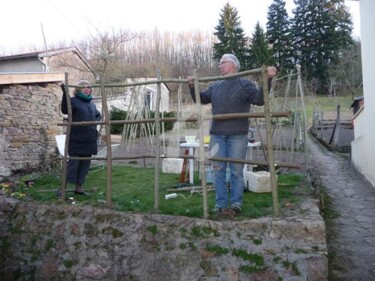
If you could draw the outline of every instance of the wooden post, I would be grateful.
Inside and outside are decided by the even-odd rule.
[[[66,189],[67,181],[67,171],[68,153],[69,141],[71,129],[72,121],[72,113],[70,96],[69,91],[68,73],[66,71],[65,73],[65,90],[67,106],[68,114],[66,133],[64,152],[63,163],[62,177],[61,188],[60,193],[61,191],[61,198],[64,202],[65,198]]]
[[[323,111],[321,111],[320,114],[319,119],[320,117],[319,121],[320,119],[320,139],[323,139],[323,128],[324,130],[323,125]]]
[[[273,152],[272,137],[272,128],[270,110],[270,104],[269,93],[268,80],[267,67],[263,64],[261,74],[262,74],[263,88],[264,103],[265,117],[266,124],[267,140],[267,147],[269,166],[271,185],[272,190],[273,206],[273,212],[275,217],[279,217],[279,210],[278,195],[276,179],[275,163],[274,158]]]
[[[303,111],[303,124],[302,122],[303,130],[303,141],[305,156],[305,161],[306,171],[308,168],[308,154],[306,142],[307,140],[307,128],[306,124],[307,120],[306,110],[304,102],[304,92],[302,83],[301,72],[301,66],[299,65],[297,65],[298,81],[299,91],[301,96],[301,100]]]
[[[105,88],[105,78],[102,74],[100,77],[100,88],[102,100],[102,109],[104,115],[106,135],[107,151],[107,158],[106,156],[107,162],[107,198],[106,203],[107,201],[107,207],[110,208],[112,207],[112,156],[111,135],[111,126],[109,113],[108,109],[106,93]]]
[[[198,167],[201,168],[199,172],[201,176],[202,188],[203,206],[203,210],[204,218],[208,218],[208,202],[206,178],[206,174],[204,170],[205,164],[204,166],[205,158],[204,156],[205,152],[204,143],[203,120],[202,108],[200,94],[198,77],[197,70],[194,70],[194,75],[193,73],[194,81],[194,85],[196,101],[197,111],[198,116],[199,140],[199,163]]]
[[[155,174],[154,187],[154,210],[157,211],[159,210],[159,179],[160,151],[160,114],[159,116],[160,109],[161,95],[160,72],[158,69],[157,74],[157,95],[156,99],[155,118],[155,127],[156,149],[156,158],[154,176]]]
[[[340,105],[337,105],[337,109],[336,126],[336,132],[334,138],[334,146],[338,146],[340,131],[340,125],[341,121],[340,118],[341,120],[340,113]]]

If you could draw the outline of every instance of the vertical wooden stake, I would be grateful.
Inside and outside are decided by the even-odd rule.
[[[273,212],[275,217],[279,217],[279,210],[278,195],[276,179],[275,163],[274,158],[273,152],[272,137],[272,130],[271,117],[270,106],[269,91],[268,82],[267,67],[263,64],[261,74],[262,74],[263,88],[264,101],[265,117],[266,124],[267,140],[267,150],[269,165],[270,176],[272,192],[273,204]]]
[[[161,85],[159,81],[161,79],[160,75],[160,71],[158,69],[157,74],[157,81],[158,79],[157,88],[156,106],[155,111],[155,127],[156,149],[156,158],[154,176],[155,174],[154,187],[154,210],[157,211],[159,210],[159,174],[160,170],[159,166],[160,162],[160,119],[159,111],[160,113],[161,91]]]
[[[194,83],[196,102],[198,118],[199,138],[199,164],[198,166],[200,170],[199,172],[201,176],[202,188],[203,206],[203,210],[204,218],[208,218],[208,202],[206,178],[205,167],[205,153],[204,142],[203,121],[203,117],[201,101],[200,94],[198,77],[197,70],[194,70],[194,74],[193,75],[194,79]]]

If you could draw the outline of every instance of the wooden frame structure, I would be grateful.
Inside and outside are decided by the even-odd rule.
[[[129,124],[155,122],[156,128],[156,133],[155,137],[157,142],[155,155],[145,155],[134,157],[113,157],[112,152],[111,145],[107,145],[107,158],[94,157],[98,160],[102,159],[107,161],[107,199],[106,201],[108,209],[112,207],[112,166],[113,160],[121,160],[145,158],[156,158],[155,168],[154,201],[154,210],[159,211],[159,177],[161,153],[160,152],[160,124],[163,122],[173,121],[178,122],[197,122],[199,129],[199,164],[203,165],[206,160],[211,160],[232,162],[250,164],[265,165],[269,167],[271,182],[273,205],[273,213],[275,217],[279,216],[279,208],[275,166],[275,162],[273,152],[271,118],[276,117],[289,117],[291,112],[271,112],[270,107],[267,70],[266,65],[260,68],[246,71],[224,76],[206,77],[200,77],[195,69],[193,76],[195,92],[199,94],[199,82],[204,82],[220,80],[254,74],[261,74],[263,83],[264,99],[264,113],[250,113],[226,114],[210,116],[205,116],[202,112],[202,106],[200,102],[200,95],[196,95],[197,99],[196,105],[198,113],[196,117],[182,118],[176,117],[160,118],[159,114],[160,92],[160,83],[187,83],[188,79],[161,79],[159,74],[157,81],[145,81],[137,83],[121,84],[106,84],[102,78],[100,85],[94,85],[91,87],[100,87],[103,109],[104,121],[80,122],[72,122],[72,115],[70,99],[67,99],[68,103],[68,122],[58,125],[63,126],[67,126],[64,160],[63,164],[61,189],[62,199],[65,199],[67,167],[67,151],[71,126],[98,125],[104,125],[107,133],[106,138],[107,144],[111,144],[110,127],[113,124]],[[244,159],[222,158],[213,157],[205,159],[204,147],[203,120],[247,118],[265,118],[266,123],[267,141],[268,161],[257,161]],[[154,119],[133,120],[121,120],[111,121],[108,109],[105,88],[114,87],[123,87],[150,84],[158,83],[156,108]],[[205,172],[201,174],[203,202],[203,210],[204,218],[208,218],[207,187]],[[300,166],[292,163],[278,162],[278,167],[300,168]],[[66,93],[69,93],[68,75],[66,72],[65,81]],[[178,155],[170,157],[191,159],[193,157],[186,155],[182,156]],[[93,159],[93,157],[72,157],[70,159]],[[75,84],[70,87],[76,87]]]

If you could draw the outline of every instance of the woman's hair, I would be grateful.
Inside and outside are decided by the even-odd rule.
[[[74,89],[74,95],[76,95],[80,92],[82,88],[87,87],[91,87],[91,83],[89,81],[85,80],[82,80],[78,81],[77,85],[80,85]],[[79,87],[80,86],[82,87]]]

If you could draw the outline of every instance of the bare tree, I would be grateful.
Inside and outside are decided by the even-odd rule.
[[[87,40],[80,43],[79,44],[80,49],[84,50],[85,55],[94,69],[99,75],[100,78],[107,82],[116,82],[123,79],[122,74],[123,67],[121,54],[122,46],[137,37],[137,34],[134,34],[127,30],[121,30],[101,33],[99,30],[95,36],[90,36]]]

